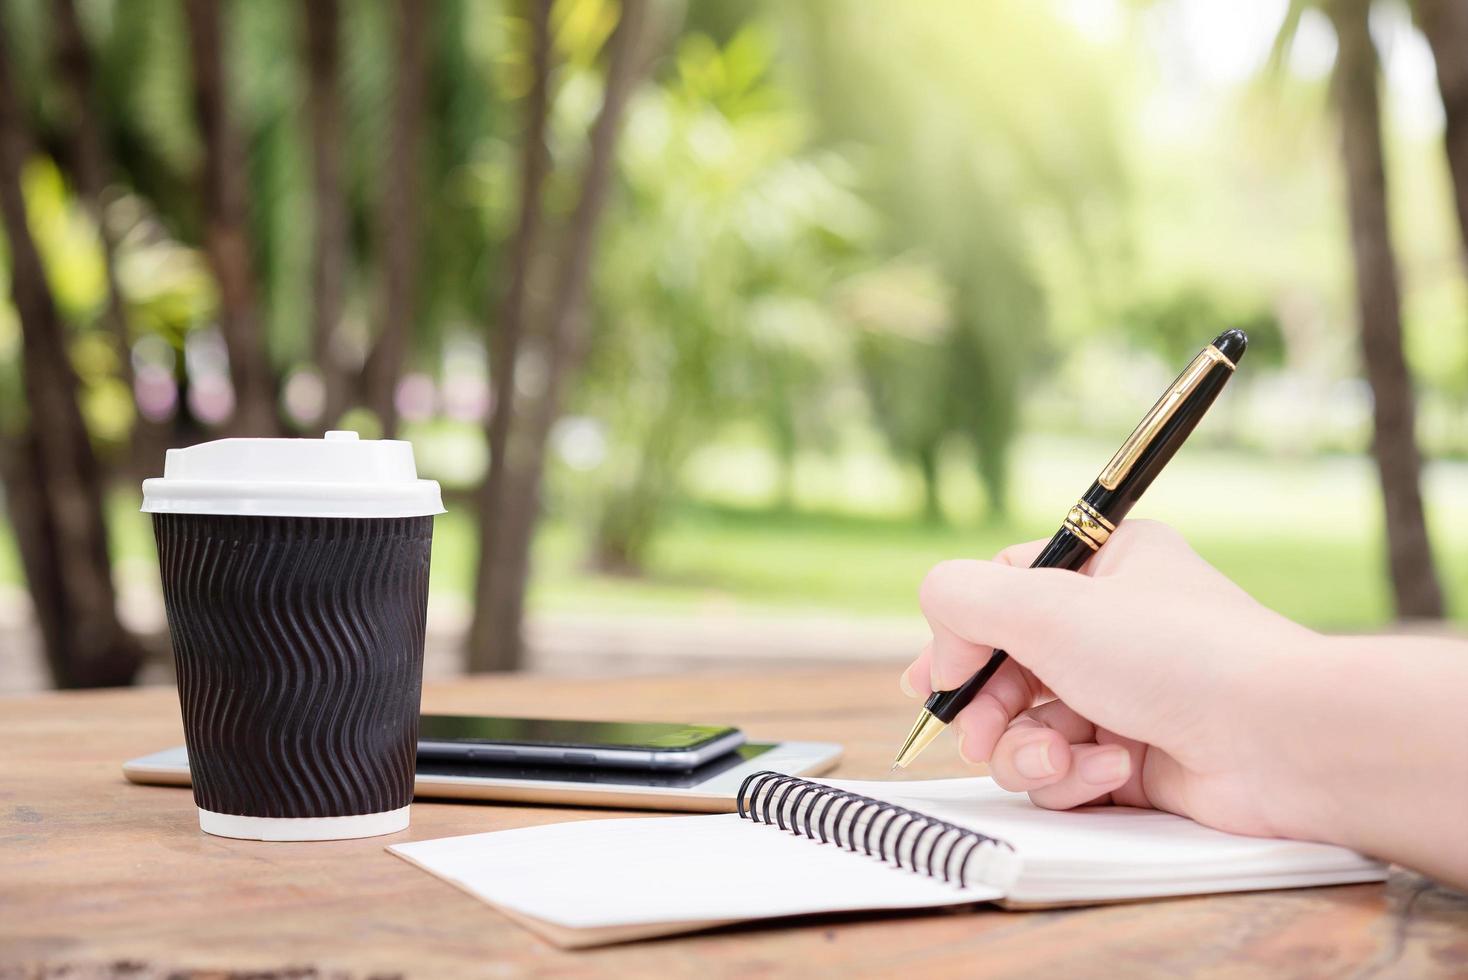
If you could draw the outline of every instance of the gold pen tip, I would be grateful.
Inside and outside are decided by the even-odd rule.
[[[946,727],[945,723],[925,709],[921,713],[900,750],[893,765],[893,769],[906,768],[942,731]]]

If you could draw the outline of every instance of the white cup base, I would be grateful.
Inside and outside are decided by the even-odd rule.
[[[222,814],[198,808],[200,830],[213,835],[239,839],[269,841],[317,841],[362,838],[394,833],[406,829],[410,820],[410,805],[395,810],[369,814],[329,817],[301,818],[279,818]]]

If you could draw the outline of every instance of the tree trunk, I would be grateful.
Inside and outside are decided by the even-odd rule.
[[[1468,265],[1468,0],[1416,0],[1417,21],[1434,54],[1441,97],[1445,112],[1445,149],[1453,184],[1465,264]]]
[[[108,167],[101,130],[97,119],[91,56],[72,0],[52,0],[56,64],[69,119],[71,168],[81,200],[97,227],[102,251],[107,291],[103,320],[117,347],[121,375],[131,391],[133,385],[128,328],[123,304],[115,273],[115,239],[105,220],[104,197]]]
[[[532,85],[525,102],[526,123],[522,146],[520,204],[517,226],[509,252],[509,279],[490,347],[491,389],[494,401],[487,429],[491,463],[478,500],[480,549],[476,580],[477,602],[468,640],[467,663],[473,673],[519,666],[519,650],[501,650],[491,627],[507,615],[502,602],[520,602],[501,583],[516,570],[501,565],[500,530],[505,524],[505,500],[508,468],[506,459],[515,403],[515,368],[528,311],[528,281],[538,248],[543,215],[542,194],[550,163],[545,140],[548,120],[552,48],[550,28],[551,0],[530,0]]]
[[[339,356],[337,331],[343,313],[348,253],[348,213],[342,174],[343,106],[340,91],[340,18],[338,0],[313,0],[303,5],[308,116],[311,128],[312,176],[315,239],[312,272],[312,354],[324,387],[324,407],[320,421],[326,429],[335,425],[348,405],[348,373]]]
[[[385,438],[394,436],[399,421],[395,402],[396,386],[402,374],[415,318],[421,238],[419,217],[421,196],[422,121],[427,79],[426,28],[434,6],[410,0],[399,0],[395,49],[395,85],[377,234],[382,286],[376,339],[364,369],[365,401],[381,423]]]
[[[560,411],[562,394],[578,369],[585,352],[584,306],[599,223],[609,192],[618,133],[629,98],[646,68],[644,45],[647,0],[624,0],[619,21],[608,43],[607,72],[603,103],[591,130],[587,165],[581,181],[580,195],[564,236],[564,247],[551,268],[555,271],[545,312],[529,336],[546,370],[544,389],[529,396],[523,412],[513,412],[505,444],[503,484],[497,512],[481,514],[481,520],[494,522],[493,574],[478,584],[470,663],[472,669],[516,669],[523,660],[523,614],[530,567],[530,550],[539,514],[547,441]]]
[[[920,447],[915,455],[923,485],[924,499],[924,519],[928,524],[939,525],[946,523],[941,494],[939,456],[939,448],[937,443]]]
[[[778,384],[773,393],[779,401],[769,409],[768,424],[772,437],[776,462],[776,507],[783,512],[793,512],[796,507],[796,492],[797,460],[801,443],[795,415],[798,410],[795,392],[798,383]]]
[[[1010,446],[1010,431],[1001,429],[981,434],[972,440],[976,458],[976,468],[980,483],[984,489],[987,503],[984,520],[992,526],[1002,525],[1009,514],[1007,496]]]
[[[639,451],[630,463],[630,478],[625,482],[615,481],[603,496],[594,529],[590,567],[600,573],[629,577],[642,574],[657,529],[674,495],[678,475],[697,441],[689,431],[695,427],[687,407],[693,399],[683,395],[676,384],[656,412],[636,436]]]
[[[232,435],[270,437],[279,433],[275,385],[258,307],[245,201],[246,181],[239,139],[229,118],[225,54],[223,45],[221,0],[185,0],[194,88],[194,109],[203,144],[202,209],[205,226],[205,248],[219,291],[219,321],[227,350],[236,403],[229,429]]]
[[[117,620],[103,512],[101,475],[77,401],[78,381],[68,356],[65,326],[57,310],[27,220],[20,179],[31,143],[13,87],[5,31],[0,30],[0,213],[8,242],[12,302],[21,324],[23,382],[28,414],[23,432],[3,435],[0,456],[9,509],[53,677],[60,688],[130,684],[142,659],[142,650]]]
[[[1339,39],[1333,87],[1340,115],[1362,351],[1374,403],[1373,450],[1377,463],[1384,502],[1389,564],[1399,618],[1434,618],[1443,616],[1444,604],[1427,531],[1420,487],[1421,459],[1416,441],[1412,384],[1403,353],[1397,266],[1390,239],[1378,100],[1378,59],[1368,26],[1369,0],[1332,0],[1327,8]]]

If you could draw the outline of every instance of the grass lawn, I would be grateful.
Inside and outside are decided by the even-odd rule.
[[[934,525],[912,518],[917,490],[911,479],[874,454],[802,461],[794,511],[769,506],[769,463],[752,451],[726,448],[695,459],[688,479],[692,500],[673,513],[657,541],[644,578],[595,577],[584,570],[579,524],[563,515],[549,521],[538,538],[532,604],[543,610],[685,614],[703,609],[824,610],[859,615],[916,615],[916,587],[929,566],[946,557],[988,557],[1010,542],[1050,535],[1076,493],[1087,485],[1109,450],[1099,444],[1030,439],[1021,445],[1015,459],[1015,498],[1003,522],[986,522],[977,514],[976,491],[968,474],[950,467],[944,486],[955,516],[950,525]],[[1281,461],[1196,447],[1174,463],[1136,513],[1178,525],[1200,552],[1262,601],[1293,618],[1322,629],[1372,628],[1388,622],[1390,604],[1381,551],[1379,505],[1370,462],[1350,457]],[[1453,501],[1468,501],[1468,465],[1436,463],[1426,480],[1441,574],[1455,617],[1468,623],[1468,525],[1447,521]],[[474,572],[472,515],[456,508],[437,521],[432,579],[436,592],[467,594]],[[124,559],[121,575],[156,575],[150,528],[133,495],[121,494],[111,502],[116,555]],[[21,582],[8,526],[0,525],[0,582]]]

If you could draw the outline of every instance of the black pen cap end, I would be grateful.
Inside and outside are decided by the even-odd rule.
[[[1241,330],[1235,328],[1224,331],[1211,344],[1233,363],[1236,365],[1245,352],[1248,341],[1247,335]]]

